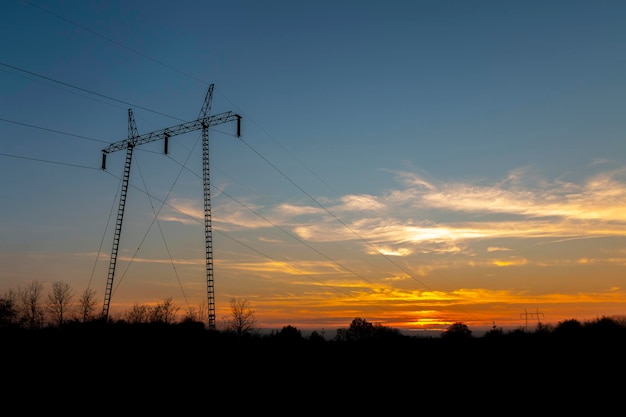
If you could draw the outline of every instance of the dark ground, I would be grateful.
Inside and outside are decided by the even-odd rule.
[[[209,413],[219,409],[240,414],[252,411],[298,415],[311,412],[337,412],[355,414],[383,412],[387,415],[430,411],[450,413],[475,411],[503,415],[537,412],[562,414],[572,412],[597,415],[622,414],[626,389],[626,337],[542,337],[531,335],[455,340],[407,337],[352,342],[289,340],[267,337],[240,337],[202,330],[181,328],[144,328],[128,326],[123,328],[94,327],[77,329],[1,332],[5,404],[13,402],[32,414],[41,414],[42,410],[70,409],[87,413],[162,414],[190,412]]]

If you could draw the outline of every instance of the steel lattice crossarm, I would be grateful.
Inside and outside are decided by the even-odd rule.
[[[165,148],[167,151],[167,141],[169,137],[183,134],[236,120],[237,122],[237,137],[240,137],[241,116],[230,111],[208,117],[200,118],[199,119],[148,133],[112,143],[107,147],[102,150],[102,169],[106,169],[106,155],[109,153],[152,142],[159,140],[165,140]]]

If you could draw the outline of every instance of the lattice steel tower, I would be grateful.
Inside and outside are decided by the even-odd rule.
[[[164,140],[164,154],[168,153],[168,141],[170,137],[202,129],[202,154],[203,176],[205,246],[208,313],[208,326],[209,330],[215,330],[216,326],[214,280],[210,183],[209,158],[209,127],[233,121],[237,121],[237,137],[241,137],[241,116],[230,111],[211,116],[210,112],[214,85],[210,84],[199,117],[195,120],[145,134],[139,136],[131,109],[128,110],[128,138],[111,144],[102,150],[102,170],[106,169],[106,156],[110,153],[126,149],[126,155],[116,224],[110,260],[102,314],[103,319],[108,320],[109,309],[112,292],[126,200],[128,189],[133,150],[137,146],[159,140]]]

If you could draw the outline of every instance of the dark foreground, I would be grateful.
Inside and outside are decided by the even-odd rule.
[[[447,410],[451,413],[487,408],[491,414],[501,406],[501,415],[534,410],[583,412],[604,415],[603,411],[618,405],[623,413],[623,398],[626,392],[626,337],[621,334],[597,335],[547,335],[527,334],[447,340],[442,338],[395,337],[383,340],[346,341],[295,339],[273,337],[235,336],[191,326],[144,327],[138,326],[111,327],[104,325],[63,329],[1,331],[5,401],[16,401],[32,414],[58,407],[77,407],[87,414],[121,413],[130,414],[213,413],[224,407],[238,415],[254,410],[282,414],[339,411],[354,414],[383,412],[394,416],[401,410]]]

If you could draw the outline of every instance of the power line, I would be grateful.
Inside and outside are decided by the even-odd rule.
[[[260,157],[277,172],[291,183],[305,195],[337,221],[362,241],[373,249],[378,253],[412,279],[421,284],[424,288],[433,290],[429,286],[424,283],[380,251],[372,244],[350,227],[327,208],[320,203],[274,164],[244,140],[241,141]],[[38,74],[7,64],[0,62],[1,65],[32,75],[69,87],[105,98],[114,101],[132,106],[161,115],[179,120],[181,119],[156,111],[148,109],[142,106],[133,105],[133,104],[77,86],[45,76]],[[329,259],[328,257],[312,247],[308,245],[306,245],[321,255]],[[341,267],[344,268],[358,276],[359,275],[344,266]],[[37,160],[33,158],[23,158],[27,159]],[[0,154],[6,156],[14,156],[8,155]],[[301,242],[303,240],[297,239]]]
[[[304,245],[329,261],[360,279],[378,287],[375,283],[371,281],[330,257],[317,249],[304,240],[293,234],[284,228],[276,224],[260,213],[234,197],[222,189],[212,184],[211,187],[216,189],[226,196],[231,199],[244,208],[265,221],[273,227],[279,230],[300,243]],[[170,156],[168,155],[169,159],[177,163],[197,177],[201,177],[199,175],[185,165],[180,163]]]
[[[21,122],[0,118],[0,121],[11,123],[23,126],[42,130],[55,133],[88,140],[103,143],[110,143],[107,141],[103,140],[75,134],[70,133],[56,130],[39,126],[34,125]]]
[[[251,149],[275,170],[284,177],[329,214],[351,231],[356,234],[352,229],[339,219],[325,207],[296,183],[288,176],[250,145],[244,141],[249,148]],[[85,89],[71,84],[53,79],[49,77],[38,74],[0,62],[0,64],[16,70],[20,71],[73,88],[109,99],[118,102],[133,106],[133,104],[125,102],[121,100]],[[334,262],[333,260],[308,244],[307,246],[321,255]],[[345,266],[337,264],[340,266],[350,272],[358,276],[360,276]],[[140,106],[136,106],[139,108],[163,115],[163,113],[150,110]],[[36,126],[24,124],[16,121],[15,123],[32,127],[36,127]],[[361,237],[356,235],[369,245],[373,247],[370,243],[366,241]],[[402,271],[414,279],[411,275],[405,271]],[[301,239],[296,238],[299,242],[304,243]],[[52,131],[52,129],[41,128],[43,129]],[[370,281],[362,277],[361,278],[371,283]],[[255,212],[256,215],[260,216],[260,214]],[[390,260],[394,265],[399,266],[396,264]],[[274,224],[273,226],[278,228],[278,226]],[[280,228],[279,229],[284,232],[284,229]],[[55,132],[59,134],[64,132]],[[380,253],[375,247],[377,253]],[[422,282],[421,284],[426,287]],[[5,120],[9,122],[13,121]],[[381,253],[382,256],[386,256]]]
[[[181,70],[142,52],[127,46],[103,34],[92,29],[79,24],[68,18],[57,14],[34,3],[27,0],[22,0],[26,3],[40,10],[79,28],[103,39],[115,45],[154,62],[160,65],[201,83],[205,85],[209,85],[209,83]]]
[[[149,55],[130,47],[88,27],[82,25],[66,17],[55,13],[36,4],[31,1],[25,0],[26,3],[70,24],[99,37],[117,46],[143,57],[205,85],[209,85],[209,83],[177,68],[163,62]],[[322,183],[336,194],[340,194],[329,184],[285,147],[266,131],[257,124],[257,126],[265,135],[269,137],[295,160],[299,163]],[[227,97],[223,93],[219,93],[227,100],[237,108],[237,106]]]
[[[338,222],[362,241],[369,246],[403,272],[429,290],[430,288],[396,263],[390,258],[384,254],[377,248],[345,223],[307,192],[303,189],[279,169],[256,150],[249,145],[246,141],[242,139],[243,142],[282,176],[284,177],[317,205]]]
[[[10,154],[0,153],[0,156],[29,160],[46,163],[62,165],[80,168],[97,170],[101,169],[98,167],[91,167],[82,165],[66,163],[62,162],[41,159]]]
[[[87,98],[94,101],[114,107],[119,107],[119,105],[100,99],[100,98],[83,94],[79,91],[73,91],[65,89],[60,85],[55,85],[48,82],[42,79],[37,79],[32,77],[25,74],[19,74],[5,68],[0,68],[0,71],[9,74],[42,84],[48,87],[57,89],[65,92],[66,93],[75,95],[80,97]]]
[[[79,24],[66,17],[59,15],[32,2],[26,0],[27,3],[53,16],[99,37],[113,44],[175,71],[204,84],[209,84],[204,81],[197,78],[170,65],[164,63],[151,56],[129,47],[108,37],[103,34],[92,29]],[[405,273],[410,276],[425,287],[428,288],[425,284],[419,281],[372,245],[332,213],[281,171],[266,158],[250,145],[244,141],[248,147],[256,153],[274,169],[335,219],[378,253],[386,258]],[[263,129],[261,129],[267,136],[272,138],[279,146],[313,175],[336,194],[340,194],[339,193],[294,155],[286,149],[283,145],[279,143]],[[107,98],[119,101],[119,100],[104,96]]]
[[[271,261],[281,264],[297,272],[301,275],[309,278],[332,290],[340,292],[348,296],[353,296],[341,288],[334,287],[318,279],[286,262],[273,257],[239,240],[220,230],[214,230],[219,234]],[[260,217],[274,227],[282,231],[304,245],[319,253],[315,248],[311,247],[307,242],[301,240],[287,231],[281,228],[228,193],[219,187],[211,183],[211,187],[214,188],[243,207]],[[145,189],[140,188],[130,183],[131,187],[147,195],[151,200],[155,200],[193,221],[203,225],[203,221],[190,215],[167,202],[167,198],[161,199],[150,193]],[[202,177],[184,164],[167,155],[168,158],[196,177]],[[325,255],[320,253],[322,255],[341,268],[368,282],[368,280],[362,277],[341,264]],[[122,178],[105,170],[104,172],[118,179]],[[125,276],[127,271],[125,271],[120,280]],[[113,213],[113,205],[110,212]],[[116,287],[119,287],[120,281]]]
[[[415,277],[379,250],[372,244],[351,228],[344,222],[307,192],[287,175],[281,171],[281,170],[247,142],[242,139],[242,142],[260,157],[277,172],[291,183],[305,195],[362,241],[373,249],[412,279],[421,284],[424,288],[433,290],[430,287]],[[0,62],[1,65],[63,85],[82,91],[132,106],[161,115],[179,120],[183,120],[157,111],[148,109],[142,106],[133,105],[133,104],[77,86],[45,76],[38,74],[7,64]],[[330,258],[308,245],[306,245],[328,259]],[[358,276],[359,275],[344,266],[341,267],[344,268]],[[297,239],[301,242],[303,240]]]
[[[328,209],[320,203],[273,164],[245,141],[243,142],[275,170],[284,177],[322,209],[363,242],[375,250],[379,254],[414,280],[426,288],[430,289],[427,285],[415,277],[382,252],[335,215]],[[54,13],[37,5],[32,2],[25,0],[25,2],[53,16],[103,39],[113,44],[145,58],[204,84],[208,83],[139,51],[129,47],[87,27],[81,25],[67,18]],[[46,77],[6,64],[0,62],[0,64],[19,71],[45,79],[114,101],[136,107],[151,112],[173,118],[179,120],[183,120],[168,115],[139,106],[95,92]],[[337,194],[337,192],[291,153],[286,150],[284,146],[279,145],[286,151],[320,181]]]
[[[36,73],[8,64],[1,62],[0,61],[0,65],[30,75],[56,83],[68,87],[91,94],[116,102],[124,104],[132,107],[137,108],[156,114],[181,121],[183,121],[183,119],[176,117],[154,110],[141,106],[109,96],[84,88],[80,87]]]

